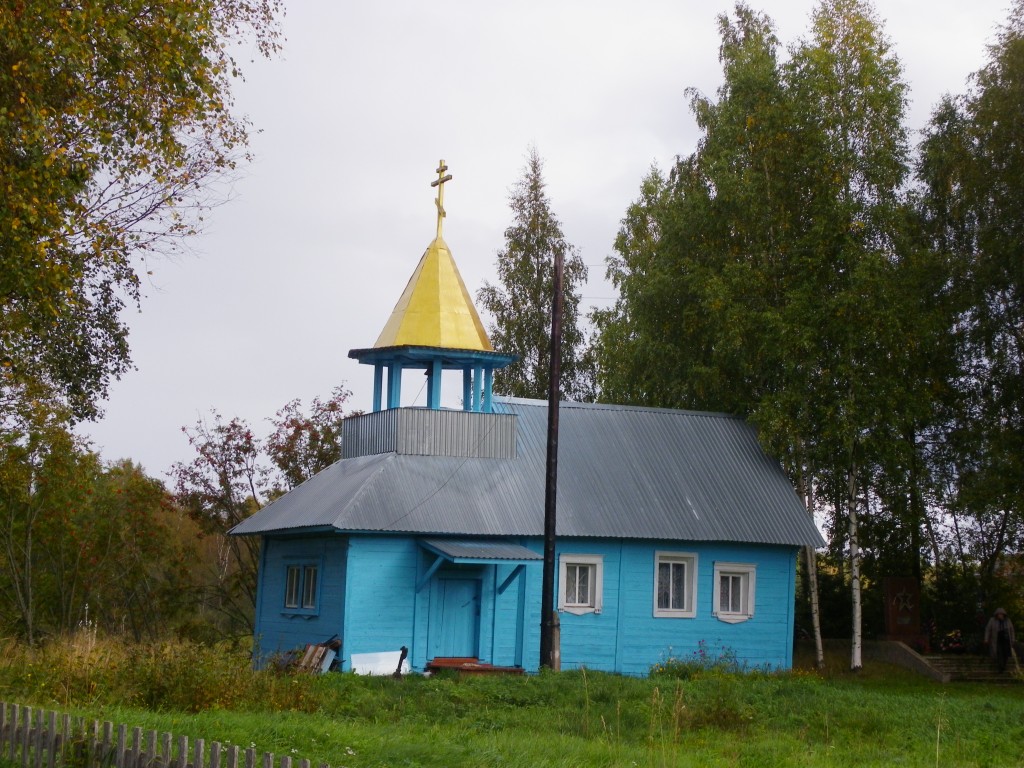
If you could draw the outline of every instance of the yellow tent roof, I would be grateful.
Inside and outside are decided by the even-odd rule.
[[[448,247],[439,234],[427,248],[373,348],[404,346],[417,346],[484,351],[493,349]]]

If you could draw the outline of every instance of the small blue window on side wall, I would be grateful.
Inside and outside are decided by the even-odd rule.
[[[302,602],[301,607],[304,609],[315,609],[317,606],[318,566],[314,565],[306,565],[303,569],[303,583]]]
[[[285,608],[299,608],[299,597],[302,574],[301,567],[297,565],[289,565],[286,569]]]
[[[319,582],[320,563],[304,563],[287,564],[285,571],[284,613],[289,614],[314,615],[318,613]]]

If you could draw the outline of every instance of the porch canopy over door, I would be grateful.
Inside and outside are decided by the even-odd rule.
[[[417,583],[417,592],[422,589],[445,562],[470,565],[492,565],[503,564],[516,566],[498,589],[501,594],[522,571],[526,564],[543,561],[543,555],[517,544],[495,541],[475,541],[460,539],[420,539],[419,545],[436,556],[435,561]]]

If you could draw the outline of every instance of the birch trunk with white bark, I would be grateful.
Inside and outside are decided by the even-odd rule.
[[[858,671],[863,668],[862,655],[862,614],[860,568],[860,557],[856,492],[856,476],[855,465],[851,465],[848,473],[847,498],[849,525],[850,567],[852,608],[851,670]]]

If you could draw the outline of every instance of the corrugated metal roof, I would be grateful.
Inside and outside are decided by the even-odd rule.
[[[561,403],[560,414],[557,510],[557,530],[560,537],[599,537],[720,541],[821,546],[823,540],[780,467],[761,450],[753,429],[740,419],[720,414],[610,405]],[[237,534],[257,534],[324,526],[344,531],[373,531],[478,536],[541,536],[543,532],[547,413],[546,402],[503,398],[495,409],[517,415],[518,455],[515,459],[459,458],[387,454],[342,460],[255,514],[232,531]]]
[[[452,560],[521,561],[536,561],[543,560],[543,555],[532,551],[523,546],[504,542],[486,541],[471,541],[459,539],[425,539],[420,543],[428,548]]]

